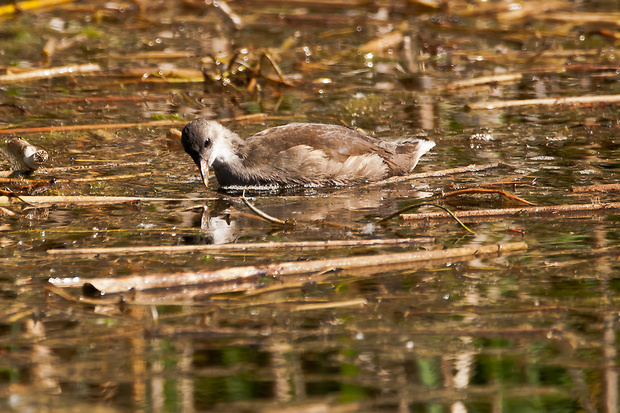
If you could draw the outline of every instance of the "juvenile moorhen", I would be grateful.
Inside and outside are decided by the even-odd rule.
[[[420,157],[435,146],[435,142],[423,140],[397,143],[378,140],[343,126],[313,123],[294,123],[264,130],[244,140],[217,122],[198,119],[187,124],[182,131],[181,143],[198,167],[203,180],[207,187],[209,167],[213,168],[219,184],[224,187],[237,186],[310,186],[351,185],[380,180],[391,176],[407,174],[416,166]]]

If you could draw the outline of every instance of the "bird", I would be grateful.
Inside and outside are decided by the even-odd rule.
[[[209,170],[213,169],[220,187],[295,187],[350,186],[377,181],[393,176],[409,174],[422,156],[435,146],[435,142],[426,140],[395,142],[379,140],[345,126],[317,123],[292,123],[267,129],[245,139],[215,121],[196,119],[185,125],[181,135],[182,146],[198,167],[204,185],[208,188]]]

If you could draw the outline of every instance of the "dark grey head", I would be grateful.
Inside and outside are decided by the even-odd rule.
[[[184,128],[182,132],[181,142],[185,151],[194,161],[198,167],[204,184],[208,187],[208,175],[209,169],[216,160],[223,162],[227,162],[232,155],[232,150],[231,141],[239,138],[235,134],[216,122],[202,119],[198,119],[188,123]]]

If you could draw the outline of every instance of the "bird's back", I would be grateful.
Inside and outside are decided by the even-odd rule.
[[[293,123],[282,126],[271,128],[256,134],[246,139],[246,143],[243,155],[246,166],[256,166],[261,163],[273,159],[274,155],[288,150],[297,146],[304,146],[324,152],[329,159],[342,163],[352,156],[375,154],[385,159],[389,163],[393,153],[390,149],[383,145],[381,141],[369,137],[363,134],[343,126],[313,123]]]

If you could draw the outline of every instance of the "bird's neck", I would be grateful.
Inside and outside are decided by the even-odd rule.
[[[236,135],[230,137],[217,148],[213,161],[212,167],[221,186],[226,186],[237,185],[244,181],[247,174],[246,168],[243,164],[244,150],[245,142]]]

